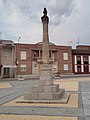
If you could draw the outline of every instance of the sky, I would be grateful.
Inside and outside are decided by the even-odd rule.
[[[69,45],[73,47],[74,47],[80,44],[81,45],[90,45],[90,0],[0,0],[0,39],[8,40],[12,40],[16,43],[18,42],[18,38],[20,38],[19,41],[19,43],[27,43],[34,44],[42,41],[42,27],[41,18],[43,14],[43,10],[45,6],[46,7],[48,12],[49,19],[49,41],[57,45],[64,45],[68,46]]]

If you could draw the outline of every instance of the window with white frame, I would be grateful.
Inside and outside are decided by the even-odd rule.
[[[64,70],[68,70],[68,64],[64,64]]]
[[[21,64],[20,67],[20,71],[27,71],[27,67],[26,64]]]
[[[21,60],[26,60],[26,51],[21,51]]]
[[[69,53],[65,52],[63,54],[63,60],[68,60],[68,54]]]

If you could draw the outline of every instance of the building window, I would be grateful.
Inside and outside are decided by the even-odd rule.
[[[21,51],[21,60],[26,60],[26,51]]]
[[[68,60],[68,54],[69,53],[65,52],[63,54],[63,60]]]
[[[84,56],[84,64],[89,64],[88,56]]]
[[[84,72],[87,73],[89,72],[89,66],[88,65],[84,65]]]
[[[81,72],[81,66],[77,66],[77,72]]]
[[[81,56],[77,56],[77,64],[81,64]]]
[[[68,64],[64,64],[64,70],[68,70]]]
[[[27,71],[27,67],[26,64],[21,64],[20,69],[20,71]]]

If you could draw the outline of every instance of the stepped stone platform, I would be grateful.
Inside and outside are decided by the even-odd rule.
[[[40,76],[39,85],[33,86],[31,90],[29,92],[29,90],[24,93],[24,99],[22,100],[16,101],[19,102],[24,102],[28,103],[26,102],[32,103],[36,103],[34,102],[39,103],[67,103],[68,100],[70,95],[69,93],[65,93],[65,89],[59,89],[59,85],[57,84],[53,84],[52,75],[51,68],[52,70],[52,64],[41,64],[40,67],[41,74]]]

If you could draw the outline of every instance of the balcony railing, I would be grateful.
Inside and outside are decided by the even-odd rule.
[[[43,59],[40,57],[34,57],[33,56],[32,61],[36,61],[41,60]],[[56,58],[50,58],[50,61],[56,61]]]

